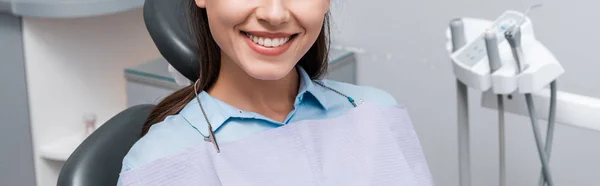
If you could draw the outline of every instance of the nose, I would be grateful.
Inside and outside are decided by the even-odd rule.
[[[262,0],[263,3],[256,9],[256,16],[259,20],[261,22],[265,22],[273,26],[277,26],[285,23],[288,22],[291,16],[289,11],[288,9],[281,0]]]

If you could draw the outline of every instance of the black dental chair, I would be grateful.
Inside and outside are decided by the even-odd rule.
[[[59,175],[57,186],[109,186],[116,185],[119,175],[123,158],[132,146],[140,137],[143,125],[154,105],[139,105],[127,109],[118,114],[102,125],[84,141],[78,147],[65,163]],[[162,55],[171,65],[189,79],[195,81],[198,77],[199,67],[199,57],[196,52],[197,48],[196,40],[191,39],[187,23],[187,4],[189,0],[146,0],[144,6],[144,20],[151,37]]]

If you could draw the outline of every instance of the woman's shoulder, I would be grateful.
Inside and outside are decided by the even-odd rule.
[[[325,85],[344,94],[351,97],[356,100],[361,100],[376,103],[381,106],[392,106],[397,104],[396,98],[389,93],[381,89],[374,87],[370,86],[358,85],[342,82],[331,80],[322,80],[321,82]]]
[[[175,154],[188,148],[203,140],[202,136],[198,134],[196,130],[192,126],[188,124],[184,118],[179,115],[174,115],[168,117],[161,122],[152,125],[148,132],[135,143],[123,159],[123,171],[127,171],[169,155]]]

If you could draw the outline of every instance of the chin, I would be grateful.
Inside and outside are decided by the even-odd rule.
[[[290,65],[278,64],[249,64],[245,65],[241,65],[243,70],[250,76],[256,79],[261,80],[267,80],[271,81],[278,80],[285,78],[294,68],[295,64]]]

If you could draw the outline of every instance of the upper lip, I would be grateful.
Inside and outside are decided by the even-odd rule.
[[[274,38],[285,38],[290,37],[295,34],[292,33],[276,32],[255,31],[242,31],[251,35],[259,37]]]

